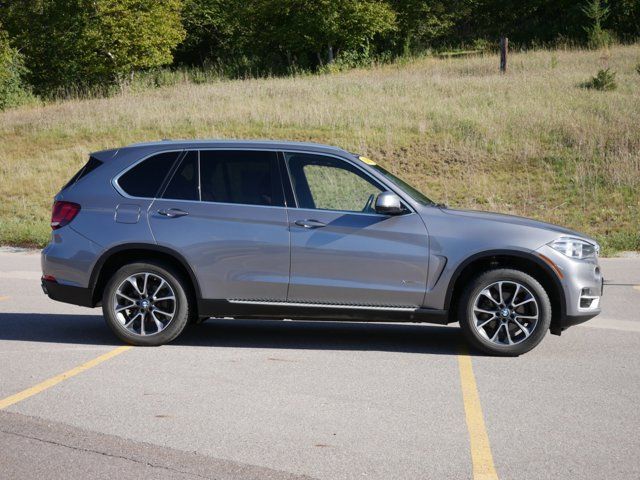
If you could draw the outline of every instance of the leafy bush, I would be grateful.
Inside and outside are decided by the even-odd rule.
[[[611,91],[617,89],[616,73],[608,68],[606,69],[600,69],[597,74],[588,81],[584,82],[580,85],[582,88],[593,89],[601,91]]]
[[[480,50],[486,52],[497,49],[496,43],[491,41],[484,38],[477,38],[472,43],[472,50]]]
[[[0,30],[0,110],[20,105],[28,102],[34,99],[23,80],[23,76],[27,71],[24,65],[22,55],[15,49],[10,46],[6,32]]]

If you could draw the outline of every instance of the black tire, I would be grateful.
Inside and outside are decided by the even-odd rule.
[[[521,271],[512,269],[497,269],[487,271],[472,279],[464,289],[457,305],[457,318],[466,339],[472,346],[485,353],[502,356],[518,356],[531,350],[541,342],[550,326],[552,310],[550,301],[547,293],[540,283],[533,277]],[[527,288],[537,303],[538,318],[537,323],[528,336],[518,343],[511,345],[500,345],[491,341],[488,337],[481,334],[475,326],[474,307],[475,300],[482,291],[491,285],[501,281],[508,282],[515,282]],[[490,328],[494,325],[498,325],[500,320],[496,319],[493,324],[490,324],[485,328]],[[490,318],[490,314],[483,318]]]
[[[118,338],[129,344],[139,346],[158,346],[171,342],[183,331],[189,320],[195,315],[195,304],[187,280],[171,266],[159,261],[150,260],[128,264],[120,268],[110,279],[104,289],[102,301],[103,314],[107,324]],[[145,335],[136,334],[128,330],[116,317],[115,311],[116,291],[119,285],[133,274],[145,272],[157,275],[166,281],[173,290],[176,302],[174,315],[166,327],[157,333]]]

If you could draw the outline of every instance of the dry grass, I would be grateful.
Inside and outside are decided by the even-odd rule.
[[[186,84],[98,100],[76,100],[0,113],[0,244],[46,243],[51,198],[68,177],[86,160],[88,152],[145,140],[165,138],[255,138],[306,140],[335,144],[371,157],[425,191],[430,197],[457,207],[478,208],[520,214],[567,225],[597,236],[609,250],[640,248],[640,76],[633,70],[640,59],[640,45],[614,47],[608,51],[540,51],[512,55],[508,75],[497,74],[497,58],[492,56],[455,59],[428,58],[371,69],[329,75],[238,81],[224,81],[203,85]],[[617,72],[619,88],[612,93],[581,89],[577,85],[605,66]]]

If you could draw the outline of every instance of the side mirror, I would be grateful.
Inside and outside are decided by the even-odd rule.
[[[404,210],[401,204],[400,198],[395,194],[391,192],[387,191],[379,194],[376,199],[375,204],[375,212],[388,215],[397,215],[403,213]]]

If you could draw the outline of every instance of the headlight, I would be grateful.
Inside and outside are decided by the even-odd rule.
[[[599,246],[577,238],[562,237],[548,244],[552,248],[570,258],[581,259],[596,257],[599,252]]]

